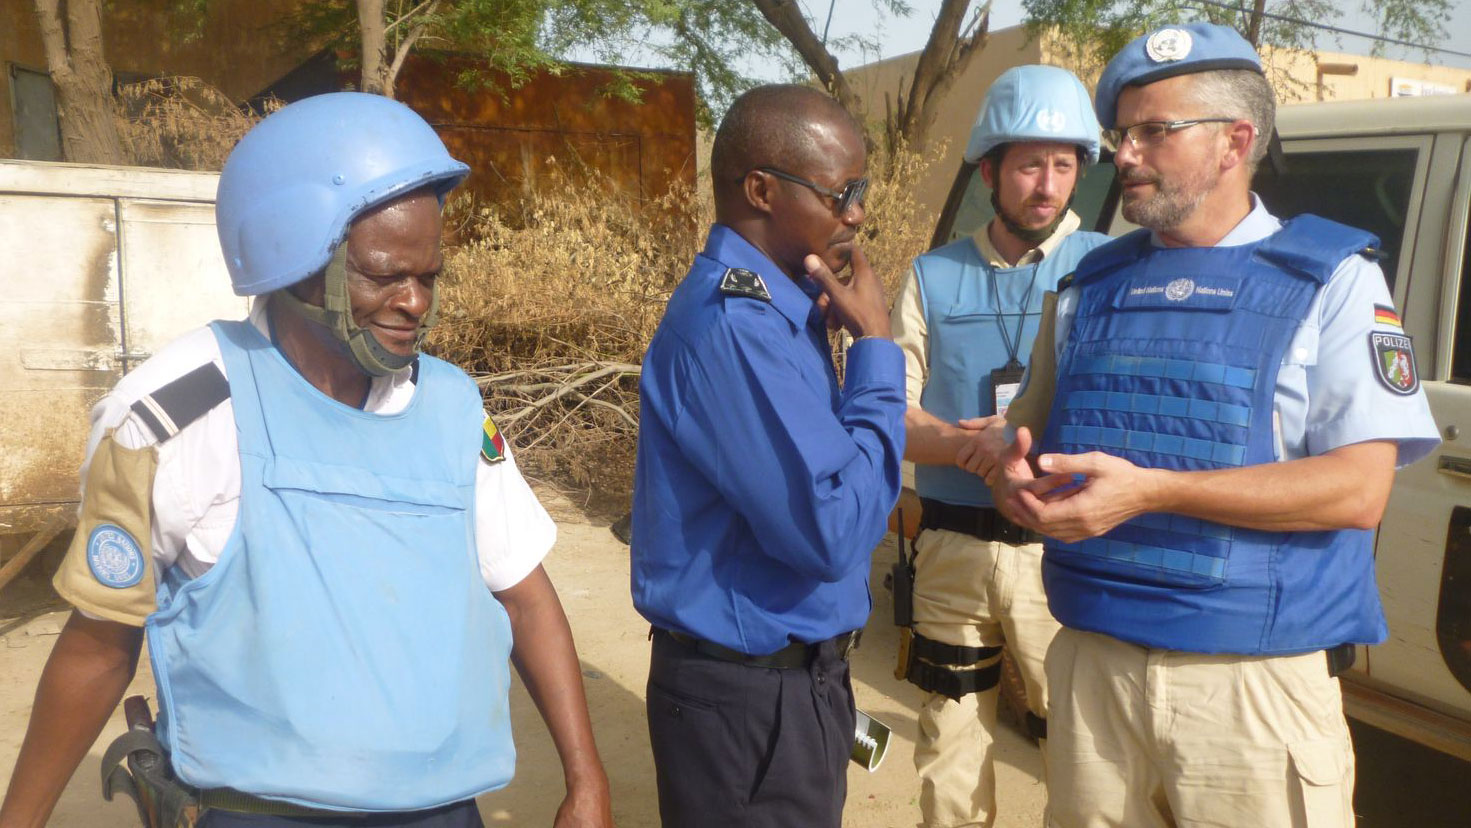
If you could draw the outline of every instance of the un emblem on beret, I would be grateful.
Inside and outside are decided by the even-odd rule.
[[[1177,302],[1187,300],[1195,291],[1195,283],[1190,278],[1177,278],[1166,285],[1164,293],[1167,300]]]
[[[140,582],[144,573],[145,560],[139,544],[127,531],[116,525],[103,523],[95,527],[89,535],[86,553],[89,567],[97,580],[107,586],[120,589],[130,587]]]
[[[1179,61],[1188,56],[1193,44],[1192,37],[1189,32],[1181,29],[1168,28],[1159,30],[1146,40],[1145,49],[1147,56],[1156,63]]]

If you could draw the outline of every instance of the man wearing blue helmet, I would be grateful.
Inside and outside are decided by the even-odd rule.
[[[1101,234],[1078,231],[1081,219],[1068,208],[1083,167],[1098,160],[1099,130],[1086,89],[1070,72],[1051,65],[1018,66],[1003,73],[989,89],[965,154],[991,190],[996,216],[972,236],[918,256],[893,308],[893,329],[906,357],[906,459],[916,463],[915,483],[923,505],[921,532],[915,544],[912,626],[903,631],[899,673],[926,692],[920,711],[914,761],[922,783],[920,806],[926,828],[990,825],[996,816],[993,752],[1002,645],[1009,647],[1025,681],[1032,733],[1045,737],[1047,700],[1041,663],[1058,625],[1049,613],[1041,582],[1041,548],[1036,537],[998,515],[988,486],[964,465],[984,440],[1000,440],[997,425],[1018,385],[1042,312],[1042,300],[1088,251],[1108,240]]]
[[[413,110],[382,97],[343,92],[303,100],[264,119],[234,149],[220,178],[216,223],[236,294],[258,297],[247,320],[214,323],[177,339],[124,378],[94,409],[78,532],[54,584],[76,607],[48,662],[0,821],[4,828],[42,825],[132,677],[145,634],[159,693],[158,735],[133,729],[104,760],[105,791],[137,786],[148,824],[159,826],[481,826],[473,797],[508,783],[515,765],[508,704],[509,658],[542,711],[563,761],[568,790],[556,819],[559,826],[610,826],[607,782],[594,745],[570,629],[541,563],[556,529],[523,480],[470,379],[451,365],[417,352],[433,316],[444,196],[468,173]],[[134,778],[115,764],[125,752]]]
[[[1125,217],[1144,227],[1087,255],[1057,301],[1056,332],[1039,335],[1033,366],[1056,361],[1055,381],[1028,384],[1050,407],[1044,421],[1007,416],[1020,427],[993,480],[1007,514],[1047,536],[1043,575],[1051,610],[1063,625],[1045,660],[1052,701],[1048,751],[1052,820],[1057,827],[1179,825],[1352,826],[1353,755],[1336,674],[1351,663],[1355,646],[1382,642],[1387,631],[1374,580],[1373,537],[1397,468],[1429,454],[1439,439],[1369,233],[1307,214],[1279,222],[1249,189],[1273,128],[1274,98],[1254,49],[1231,28],[1201,23],[1160,28],[1131,42],[1102,72],[1095,107],[1116,154]],[[1037,478],[1024,456],[1040,433]]]

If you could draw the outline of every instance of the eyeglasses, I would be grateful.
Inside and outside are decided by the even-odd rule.
[[[1184,120],[1145,121],[1120,129],[1107,129],[1102,131],[1103,140],[1114,150],[1120,149],[1126,136],[1132,148],[1137,149],[1149,148],[1160,144],[1171,134],[1203,123],[1232,123],[1241,119],[1220,117]]]
[[[763,172],[788,181],[807,187],[823,196],[834,200],[836,212],[839,216],[846,215],[854,204],[864,205],[869,181],[866,177],[853,180],[846,183],[841,191],[831,189],[811,181],[772,167],[757,167],[756,171]]]

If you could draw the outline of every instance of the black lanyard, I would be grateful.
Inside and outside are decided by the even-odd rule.
[[[1004,323],[1004,314],[999,290],[998,269],[993,270],[991,276],[998,328],[1008,357],[1006,369],[1020,369],[1022,365],[1017,358],[1021,344],[1031,296],[1035,287],[1035,283],[1040,267],[1039,263],[1032,265],[1032,276],[1021,303],[1018,327],[1014,340],[1010,335]]]

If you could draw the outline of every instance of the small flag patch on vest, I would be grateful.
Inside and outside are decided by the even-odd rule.
[[[1381,305],[1374,305],[1374,324],[1391,326],[1397,329],[1402,329],[1402,323],[1400,318],[1394,308]]]
[[[1394,393],[1407,396],[1417,392],[1420,384],[1414,361],[1411,338],[1403,335],[1378,332],[1371,332],[1369,336],[1376,375],[1383,386]]]
[[[489,415],[484,418],[481,453],[483,458],[490,463],[497,463],[505,460],[505,443],[504,438]]]

